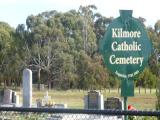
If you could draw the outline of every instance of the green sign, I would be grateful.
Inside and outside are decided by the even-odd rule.
[[[150,40],[149,39],[146,31],[143,24],[137,19],[132,17],[132,10],[120,10],[120,17],[119,17],[112,21],[108,27],[103,39],[100,42],[100,52],[102,53],[104,60],[106,66],[119,77],[123,79],[131,80],[141,72],[144,68],[147,63],[149,57],[151,53],[151,49],[152,49]]]

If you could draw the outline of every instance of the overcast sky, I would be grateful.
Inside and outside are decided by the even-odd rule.
[[[3,21],[9,23],[12,27],[16,27],[19,24],[25,24],[26,17],[32,14],[35,15],[42,12],[46,11],[55,10],[65,12],[71,9],[75,9],[78,10],[79,6],[82,5],[94,4],[98,7],[97,12],[101,13],[104,16],[108,17],[112,16],[116,18],[117,17],[119,16],[119,10],[122,9],[129,9],[133,10],[133,15],[134,17],[138,17],[140,16],[146,19],[147,20],[145,24],[148,26],[154,26],[154,24],[159,18],[160,20],[160,0],[0,0],[0,21]]]

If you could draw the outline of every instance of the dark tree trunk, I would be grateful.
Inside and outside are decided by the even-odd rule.
[[[38,89],[40,90],[41,79],[40,75],[41,73],[41,69],[39,67],[37,75],[38,83]]]

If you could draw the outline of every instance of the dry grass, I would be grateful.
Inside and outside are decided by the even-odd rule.
[[[69,108],[84,108],[84,95],[87,95],[87,91],[72,90],[62,91],[52,90],[48,92],[51,97],[53,102],[54,101],[56,103],[65,103],[67,104]],[[150,90],[147,90],[147,93],[145,93],[145,89],[141,90],[141,94],[140,95],[138,89],[136,89],[135,92],[135,96],[133,97],[129,97],[128,100],[128,104],[132,104],[136,109],[141,110],[146,110],[155,109],[155,104],[157,99],[156,97],[155,90],[152,90],[152,93],[150,93]],[[106,99],[108,97],[120,97],[120,92],[119,90],[119,94],[117,89],[112,89],[109,93],[109,90],[104,90],[100,92],[104,95],[104,99]],[[33,94],[33,104],[35,104],[35,100],[38,99],[42,99],[44,96],[46,92],[47,91],[34,91]],[[21,93],[22,92],[18,92],[20,96],[20,100],[22,100]]]

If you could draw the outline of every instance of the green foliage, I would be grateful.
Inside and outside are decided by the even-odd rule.
[[[49,84],[54,83],[53,87],[59,87],[64,89],[73,88],[83,88],[87,89],[90,88],[94,89],[98,87],[103,87],[107,86],[108,82],[107,83],[108,77],[105,67],[101,63],[102,61],[100,56],[96,54],[97,48],[97,39],[94,29],[94,11],[96,7],[92,5],[84,7],[80,7],[79,11],[72,10],[68,12],[64,13],[60,13],[56,11],[44,12],[35,16],[32,15],[28,17],[26,21],[27,26],[27,30],[21,33],[23,26],[19,26],[19,32],[23,37],[24,32],[28,33],[24,41],[27,41],[24,47],[28,55],[30,55],[27,65],[37,72],[37,79],[38,83],[45,83]],[[47,80],[41,80],[41,73],[47,73],[47,77],[44,77],[45,74],[42,74],[42,78]],[[105,30],[106,26],[103,26]]]
[[[4,85],[5,88],[6,84],[10,84],[11,77],[15,78],[15,77],[12,71],[15,65],[14,59],[15,60],[17,60],[18,56],[19,58],[18,54],[14,53],[16,50],[14,47],[14,37],[15,33],[14,29],[10,27],[7,23],[1,22],[0,23],[0,74],[1,72],[0,77],[0,81],[3,81]]]
[[[108,74],[106,71],[106,69],[100,64],[101,60],[100,56],[96,56],[95,54],[94,58],[95,59],[93,59],[86,55],[84,51],[81,51],[79,55],[79,61],[78,59],[77,70],[79,71],[77,71],[79,75],[79,88],[81,88],[88,89],[86,88],[94,89],[98,88],[100,86],[104,87],[107,86]]]
[[[119,88],[120,86],[120,79],[117,78],[113,73],[109,73],[109,86],[107,87],[115,88]]]
[[[53,10],[54,11],[43,12],[37,15],[31,15],[27,17],[26,21],[26,25],[20,23],[15,30],[6,23],[0,22],[0,79],[0,83],[4,83],[9,86],[12,83],[19,85],[21,82],[21,78],[23,69],[27,67],[33,70],[34,83],[42,83],[47,84],[51,87],[63,89],[75,88],[88,89],[98,89],[110,87],[120,87],[120,80],[113,74],[108,71],[105,67],[102,59],[98,52],[98,47],[99,41],[103,36],[109,24],[113,19],[112,17],[105,17],[99,13],[96,12],[96,6],[92,5],[86,6],[80,6],[79,11],[73,10],[64,13]],[[136,84],[145,87],[155,87],[157,80],[159,76],[159,64],[157,63],[157,59],[156,55],[160,53],[158,51],[155,56],[154,54],[149,61],[149,67],[145,69],[143,73],[137,78]],[[159,21],[157,21],[154,28],[147,28],[148,34],[150,38],[153,42],[154,47],[159,51],[160,50]],[[139,19],[144,23],[144,18],[140,17]]]
[[[136,82],[136,85],[139,86],[151,88],[155,88],[156,86],[157,76],[152,73],[149,68],[145,68],[145,69],[139,76]]]
[[[155,23],[155,27],[154,25],[155,28],[155,31],[159,33],[160,31],[160,20],[159,20]]]

